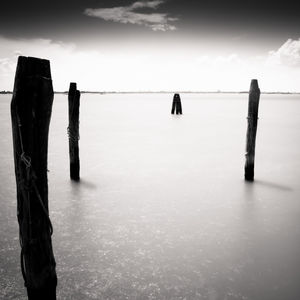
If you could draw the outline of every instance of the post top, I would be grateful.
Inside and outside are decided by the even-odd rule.
[[[50,62],[49,60],[40,58],[32,57],[19,56],[18,59],[17,70],[16,74],[20,76],[29,76],[27,77],[34,76],[39,76],[51,79]]]
[[[70,87],[68,88],[73,89],[75,89],[76,91],[77,87],[77,83],[73,82],[70,82]]]
[[[258,84],[258,80],[256,79],[252,79],[251,82],[250,86],[250,90],[258,90],[259,88]]]

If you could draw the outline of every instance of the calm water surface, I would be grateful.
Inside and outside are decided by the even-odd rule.
[[[172,94],[149,94],[97,95],[83,94],[81,98],[80,132],[81,183],[72,183],[69,179],[67,124],[67,95],[55,95],[49,138],[49,198],[50,214],[54,228],[53,244],[57,265],[58,282],[57,299],[191,299],[228,300],[234,299],[255,300],[300,300],[300,95],[261,95],[256,152],[255,183],[244,183],[243,174],[247,105],[247,94],[182,94],[183,116],[170,115]],[[0,299],[27,299],[19,264],[18,225],[16,215],[16,190],[14,173],[10,116],[10,95],[0,95],[0,183]]]

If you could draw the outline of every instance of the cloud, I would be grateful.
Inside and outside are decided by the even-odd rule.
[[[274,51],[274,50],[269,52],[269,55],[267,60],[267,64],[270,65],[280,65],[290,67],[300,67],[300,39],[296,40],[290,39],[288,39],[279,49]]]
[[[151,8],[155,9],[156,8],[160,5],[164,3],[164,1],[160,0],[156,0],[158,1],[139,1],[134,3],[130,6],[132,9],[145,8]]]
[[[169,22],[173,22],[179,19],[170,17],[165,13],[146,13],[136,12],[136,10],[146,8],[155,9],[159,6],[165,2],[161,0],[155,0],[153,1],[141,1],[135,2],[129,6],[124,6],[109,8],[100,8],[96,9],[88,8],[84,11],[84,14],[91,17],[95,17],[100,18],[106,21],[111,21],[125,24],[129,24],[142,25],[152,29],[154,31],[163,31],[176,30],[176,26],[169,24]]]
[[[10,58],[8,54],[6,57],[0,56],[0,80],[4,78],[9,78],[16,68],[16,61],[18,56],[15,52]],[[1,41],[1,36],[0,38],[0,43]]]
[[[9,58],[5,57],[4,58],[0,58],[0,74],[4,77],[9,76],[12,71],[14,67],[14,65]]]
[[[245,63],[244,62],[239,56],[239,55],[235,53],[231,53],[230,55],[224,56],[221,55],[215,56],[202,55],[196,59],[197,64],[211,68],[217,69],[221,68],[225,70],[225,68],[231,69],[231,68],[235,67],[239,68],[244,67]]]
[[[203,49],[203,45],[199,45],[196,51],[190,51],[196,45],[180,43],[176,48],[171,44],[162,44],[158,47],[147,44],[117,47],[101,42],[99,47],[94,46],[90,49],[82,48],[78,45],[47,39],[10,39],[0,36],[0,90],[12,90],[18,55],[33,56],[50,60],[53,85],[56,91],[67,91],[71,81],[77,82],[79,89],[94,91],[132,91],[187,90],[195,91],[204,90],[218,90],[231,91],[248,90],[251,78],[258,78],[261,91],[299,91],[300,68],[295,67],[295,60],[290,66],[275,64],[270,66],[265,63],[271,54],[267,52],[258,58],[236,51],[226,54],[223,50],[213,53],[210,48]],[[295,53],[290,49],[296,46],[288,46],[289,51],[274,51],[272,56],[282,58],[282,55],[275,55],[275,53]],[[288,56],[297,57],[296,53]]]
[[[55,82],[65,82],[63,77],[69,70],[64,70],[64,66],[71,55],[74,51],[75,47],[73,44],[65,44],[61,42],[55,42],[49,39],[10,39],[0,36],[0,42],[1,46],[0,53],[0,90],[12,90],[17,62],[18,56],[22,55],[27,56],[38,57],[48,59],[51,61],[52,76]],[[64,85],[60,85],[57,89],[61,89]],[[75,64],[76,61],[72,63]]]

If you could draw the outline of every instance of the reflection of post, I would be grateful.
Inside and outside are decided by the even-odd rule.
[[[179,94],[174,94],[172,106],[171,114],[175,114],[173,113],[176,112],[176,114],[182,114],[182,108],[180,96]]]
[[[245,180],[250,181],[254,181],[254,171],[255,149],[255,145],[257,128],[258,112],[259,101],[260,95],[260,91],[257,80],[253,79],[251,82],[249,94],[248,111],[248,118],[247,116],[248,121],[247,134],[246,147],[246,151],[245,174]]]
[[[53,100],[53,92],[49,60],[20,56],[18,60],[13,95],[11,105],[11,112],[15,168],[17,188],[17,204],[20,242],[21,246],[21,268],[28,294],[28,299],[32,300],[43,299],[52,300],[56,299],[56,290],[57,280],[55,268],[55,261],[52,248],[51,236],[53,231],[48,211],[47,157],[48,153],[48,136]]]
[[[79,139],[79,116],[80,96],[80,92],[76,88],[76,83],[70,83],[68,98],[69,112],[69,124],[68,128],[69,142],[70,169],[70,178],[73,180],[79,180],[80,178],[79,172],[80,172],[79,149],[78,141]]]

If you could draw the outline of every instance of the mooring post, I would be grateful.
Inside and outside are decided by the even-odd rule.
[[[248,106],[248,118],[247,116],[248,123],[246,141],[246,151],[245,174],[245,180],[250,181],[254,181],[254,172],[255,150],[256,135],[257,129],[258,111],[260,94],[260,90],[258,86],[258,81],[255,79],[253,79],[250,86]]]
[[[173,97],[173,99],[171,113],[172,114],[176,113],[175,112],[176,104],[175,94]]]
[[[175,113],[179,114],[182,114],[182,107],[180,95],[178,93],[177,107],[177,112]]]
[[[71,82],[70,84],[68,96],[69,116],[69,124],[68,128],[69,142],[69,146],[70,168],[70,178],[76,181],[80,180],[80,171],[79,148],[79,143],[78,145],[79,137],[79,118],[80,96],[80,92],[77,88],[76,83]]]
[[[174,114],[174,112],[177,114],[182,114],[182,107],[181,102],[180,95],[176,93],[175,95],[174,93],[173,100],[171,114]]]
[[[17,214],[19,226],[19,236],[21,248],[21,268],[29,300],[36,300],[40,299],[55,300],[57,280],[51,237],[53,230],[49,216],[48,199],[47,163],[48,151],[48,137],[52,106],[54,96],[51,77],[50,64],[48,60],[29,57],[19,56],[15,77],[14,89],[11,104],[11,113],[15,170],[17,193]]]

